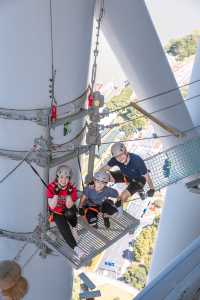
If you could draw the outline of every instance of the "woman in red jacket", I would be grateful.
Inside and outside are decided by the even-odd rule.
[[[70,180],[72,173],[71,168],[65,165],[61,165],[63,166],[59,166],[56,172],[56,178],[53,182],[48,185],[47,193],[48,201],[49,208],[52,214],[54,220],[61,234],[68,245],[74,250],[76,254],[80,257],[84,255],[83,251],[78,247],[70,228],[70,224],[72,227],[76,227],[77,223],[77,213],[76,215],[77,210],[75,204],[78,198],[77,193],[77,189],[71,184]]]

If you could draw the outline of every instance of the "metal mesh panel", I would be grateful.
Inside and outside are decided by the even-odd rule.
[[[200,172],[200,161],[199,157],[200,149],[200,138],[196,138],[187,141],[184,143],[167,150],[152,157],[148,158],[145,162],[148,168],[151,172],[151,176],[155,186],[156,190],[159,190],[171,184],[178,182],[178,181],[190,176],[196,174]],[[163,168],[166,160],[170,161],[170,165],[171,164],[169,173],[167,177],[164,174]]]
[[[80,235],[77,241],[78,246],[86,253],[80,260],[76,255],[72,249],[67,245],[58,231],[57,227],[52,228],[49,234],[44,237],[48,245],[67,258],[70,263],[76,268],[79,268],[84,265],[94,257],[108,247],[114,243],[130,231],[134,230],[139,224],[139,220],[137,220],[126,212],[124,212],[122,218],[110,218],[111,222],[111,227],[108,229],[105,228],[103,221],[101,217],[99,219],[99,228],[95,229],[80,219],[79,220],[78,227],[77,229]],[[71,229],[75,237],[74,229]],[[54,237],[51,237],[51,233],[53,233]]]

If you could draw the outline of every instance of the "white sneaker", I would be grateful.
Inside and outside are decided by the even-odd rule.
[[[57,237],[55,233],[50,230],[49,229],[46,233],[46,234],[51,240],[55,242],[57,239]]]
[[[74,229],[73,232],[72,232],[75,240],[78,241],[80,237],[77,231],[77,229]]]
[[[70,224],[70,228],[73,236],[77,243],[78,239],[79,241],[80,236],[77,230],[77,227],[72,227]]]
[[[74,248],[74,250],[75,254],[80,258],[82,258],[85,254],[83,250],[77,246]]]

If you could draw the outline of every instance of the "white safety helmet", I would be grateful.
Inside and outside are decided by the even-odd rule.
[[[110,177],[108,173],[102,171],[102,173],[100,170],[98,173],[97,171],[94,175],[94,179],[104,183],[108,183],[110,179]]]
[[[112,145],[111,149],[111,153],[113,157],[115,157],[126,152],[126,148],[124,144],[120,142],[116,142],[116,143]]]
[[[56,173],[57,178],[61,177],[59,176],[64,176],[70,178],[72,175],[72,171],[70,167],[66,165],[62,165],[58,167]]]

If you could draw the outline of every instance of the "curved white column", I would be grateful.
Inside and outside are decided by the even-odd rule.
[[[198,95],[199,95],[199,96],[190,101],[186,102],[186,105],[190,114],[191,118],[195,127],[200,125],[199,111],[200,111],[200,81],[197,82],[189,86],[188,94],[187,98],[194,97]],[[191,77],[191,82],[195,81],[200,80],[200,40],[199,42],[198,47],[195,59]]]
[[[105,16],[103,22],[103,31],[107,40],[118,59],[127,77],[131,83],[139,100],[170,89],[176,88],[177,84],[173,75],[150,17],[144,2],[139,0],[134,1],[128,0],[123,1],[123,5],[120,0],[107,0],[105,3]],[[182,105],[175,108],[172,108],[166,111],[154,114],[161,120],[181,130],[191,127],[191,121],[185,105]],[[140,103],[149,112],[180,102],[182,98],[179,91],[177,91]],[[171,145],[172,141],[165,143]],[[183,117],[184,122],[180,122]],[[174,143],[178,142],[175,139]]]
[[[1,87],[0,94],[0,106],[11,108],[33,108],[44,107],[50,105],[48,81],[51,76],[51,56],[49,0],[12,1],[8,0],[0,3],[0,35],[1,39],[0,56],[1,71],[0,76]],[[87,80],[94,9],[94,0],[78,1],[52,0],[54,53],[54,64],[57,71],[56,80],[56,97],[60,105],[80,95],[87,88]],[[38,223],[38,214],[43,210],[43,186],[40,181],[25,163],[0,186],[1,194],[0,228],[15,231],[32,231]],[[38,299],[70,299],[72,284],[72,269],[62,257],[49,256],[45,261],[37,255],[24,271],[30,285],[30,290],[25,299],[29,300]],[[25,150],[30,148],[33,144],[34,138],[45,134],[45,128],[31,122],[6,120],[0,119],[0,147],[10,149]],[[0,239],[0,259],[13,259],[22,243]],[[64,138],[62,132],[63,128],[59,128],[53,133],[54,137],[60,129],[60,136],[54,142],[65,142],[79,132],[81,126],[81,119],[73,123],[73,131],[71,135]],[[18,163],[16,162],[0,158],[0,179]],[[33,246],[28,246],[22,260],[28,258],[34,250]],[[77,162],[72,160],[71,164],[77,173]],[[41,176],[45,176],[43,168],[37,168]],[[54,175],[54,169],[49,176],[53,179]]]
[[[199,195],[192,194],[185,188],[184,184],[179,184],[168,188],[165,201],[165,206],[163,210],[162,217],[160,222],[158,236],[154,253],[152,266],[149,275],[149,279],[151,280],[176,256],[196,238],[200,235],[200,220],[198,214],[200,207]],[[200,107],[200,97],[197,97],[186,103],[187,108],[194,126],[200,125],[199,115]],[[199,70],[200,58],[200,45],[199,45],[196,56],[190,82],[192,82],[199,79],[200,74]],[[190,85],[187,98],[193,97],[200,94],[200,83],[198,82]],[[197,131],[200,132],[199,128]],[[184,118],[182,120],[183,123]]]
[[[136,93],[138,99],[145,98],[170,89],[177,88],[177,84],[173,75],[162,47],[144,2],[140,0],[127,0],[123,1],[117,0],[107,0],[105,3],[105,15],[103,23],[103,30],[106,37]],[[169,187],[166,198],[157,240],[150,278],[151,279],[163,268],[186,246],[198,235],[200,224],[200,218],[196,219],[195,218],[200,208],[200,204],[197,199],[198,197],[189,194],[183,184],[176,184],[175,186]],[[193,126],[190,116],[184,104],[155,114],[159,119],[180,130],[185,130]],[[182,101],[181,93],[177,90],[173,92],[141,103],[141,106],[150,112]],[[168,147],[181,141],[175,138],[164,140],[163,138],[164,146]],[[158,132],[162,132],[159,128]],[[189,227],[187,223],[191,223]]]

